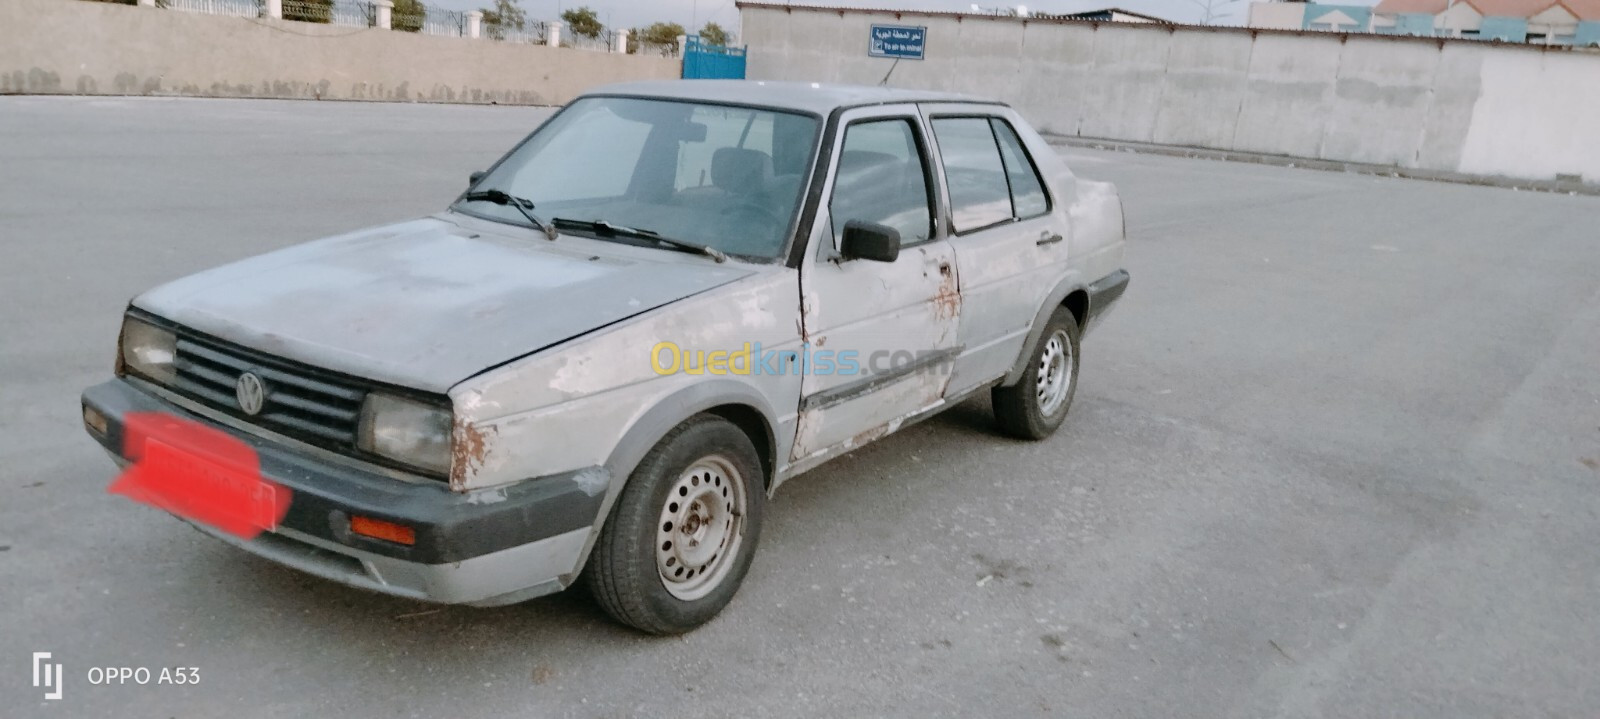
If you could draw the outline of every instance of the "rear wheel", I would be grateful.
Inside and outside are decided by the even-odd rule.
[[[677,426],[653,448],[630,477],[594,547],[586,573],[590,589],[600,606],[617,621],[653,634],[683,633],[710,620],[731,601],[750,566],[759,536],[765,495],[758,455],[748,437],[733,424],[716,416],[699,415]]]
[[[1044,330],[1032,351],[1030,363],[1022,378],[1014,386],[994,388],[991,394],[997,423],[1005,434],[1024,439],[1042,439],[1053,433],[1065,419],[1075,392],[1078,368],[1080,330],[1074,316],[1064,307],[1058,307],[1051,315]]]

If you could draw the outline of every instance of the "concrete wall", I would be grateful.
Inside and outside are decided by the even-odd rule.
[[[154,8],[68,0],[0,0],[0,93],[173,95],[483,103],[562,104],[587,87],[615,81],[678,77],[677,59],[598,52],[297,22],[206,15]]]
[[[1010,19],[942,13],[825,11],[742,4],[744,38],[749,45],[748,78],[878,84],[893,67],[890,86],[960,91],[1003,99],[1047,133],[1395,166],[1422,170],[1540,180],[1574,175],[1600,186],[1600,143],[1594,139],[1595,118],[1600,116],[1600,54],[1466,41],[1352,35]],[[927,60],[899,62],[866,56],[868,27],[874,23],[927,25]]]

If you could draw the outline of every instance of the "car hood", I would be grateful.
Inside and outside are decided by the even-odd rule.
[[[377,381],[439,392],[481,371],[604,326],[751,274],[752,269],[670,254],[643,259],[635,252],[592,251],[593,243],[507,237],[465,229],[440,219],[430,218],[310,242],[201,272],[156,288],[134,299],[134,306],[187,327],[270,354]]]

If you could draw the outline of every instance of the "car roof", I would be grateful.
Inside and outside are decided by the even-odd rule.
[[[750,105],[801,111],[826,117],[835,109],[873,105],[903,103],[978,103],[994,105],[1004,104],[994,100],[954,93],[873,86],[778,81],[728,80],[664,80],[630,82],[606,85],[588,90],[584,95],[621,95],[704,101],[722,104]]]

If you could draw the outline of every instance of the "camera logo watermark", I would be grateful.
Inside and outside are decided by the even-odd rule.
[[[93,666],[87,670],[86,679],[90,687],[112,686],[185,685],[192,686],[200,683],[200,671],[199,667]],[[64,676],[62,664],[48,662],[52,657],[51,652],[32,652],[33,687],[45,689],[44,698],[48,700],[61,700],[63,693]]]
[[[62,696],[63,675],[61,663],[50,664],[45,662],[53,656],[49,652],[32,652],[33,686],[45,688],[45,700],[60,700]]]

